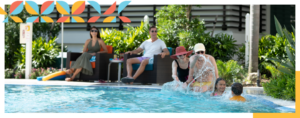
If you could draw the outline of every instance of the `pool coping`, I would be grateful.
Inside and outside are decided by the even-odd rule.
[[[70,82],[62,81],[39,81],[31,79],[5,79],[5,84],[20,85],[62,85],[81,86],[102,86],[115,88],[116,87],[121,88],[119,87],[126,88],[146,89],[160,89],[163,87],[162,86],[157,84],[149,85],[143,85],[137,84],[129,85],[121,83],[108,83],[88,82],[78,82],[74,81]],[[265,96],[263,91],[263,87],[244,87],[244,92],[246,92],[249,96],[257,98],[260,98],[262,102],[271,107],[275,109],[279,109],[281,110],[290,112],[293,111],[295,112],[295,102],[286,100],[278,99],[267,96]],[[230,90],[231,87],[226,87],[226,90]],[[282,102],[283,100],[284,102],[284,103]]]

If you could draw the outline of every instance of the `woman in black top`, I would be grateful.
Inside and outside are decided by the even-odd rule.
[[[172,55],[171,58],[175,59],[172,64],[172,76],[174,80],[184,82],[187,80],[189,72],[189,60],[188,56],[193,52],[191,51],[186,51],[184,47],[182,46],[180,46],[176,48],[176,54]]]

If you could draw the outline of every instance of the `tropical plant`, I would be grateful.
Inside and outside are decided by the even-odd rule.
[[[25,77],[25,70],[23,69],[21,69],[17,71],[14,76],[16,80],[17,79],[24,79]]]
[[[245,44],[242,45],[244,46],[239,47],[237,53],[236,52],[238,59],[236,60],[240,63],[238,64],[245,65]]]
[[[12,78],[11,74],[12,75],[13,74],[13,70],[11,69],[5,69],[5,78]]]
[[[148,39],[150,39],[149,32],[149,27],[150,27],[148,23],[143,23],[145,22],[141,21],[141,25],[139,27],[135,27],[128,25],[124,27],[127,28],[127,31],[121,31],[114,29],[108,30],[110,29],[104,29],[106,30],[101,29],[101,37],[104,41],[106,45],[111,45],[114,47],[118,47],[114,49],[114,53],[117,54],[118,54],[121,52],[126,52],[132,50],[133,50],[141,45],[142,42]]]
[[[209,38],[209,32],[205,34],[205,28],[204,24],[205,24],[203,20],[201,21],[200,22],[199,17],[193,17],[195,18],[190,17],[191,9],[192,5],[169,5],[163,7],[156,13],[155,17],[157,17],[158,36],[161,39],[166,43],[167,47],[172,47],[174,48],[179,46],[180,45],[184,46],[187,49],[191,50],[196,43],[203,42],[208,36]],[[201,6],[197,5],[195,5],[199,7]]]
[[[288,58],[277,57],[273,58],[271,57],[266,59],[272,60],[276,62],[277,62],[281,63],[277,65],[277,69],[282,72],[287,74],[291,74],[295,75],[295,38],[293,34],[294,31],[295,33],[295,29],[292,27],[293,28],[293,32],[291,33],[286,30],[286,28],[282,29],[282,28],[276,17],[274,15],[276,29],[279,36],[282,37],[286,38],[289,43],[287,43],[284,47],[287,54]]]
[[[223,33],[218,33],[220,34],[216,34],[215,37],[207,38],[206,39],[204,42],[201,42],[205,45],[206,49],[206,54],[209,54],[213,56],[216,60],[218,59],[223,61],[227,61],[233,58],[233,57],[236,53],[238,48],[236,44],[235,45],[236,39],[235,41],[232,35],[225,34]]]
[[[275,98],[278,98],[291,100],[295,100],[295,77],[294,75],[284,74],[280,76],[277,79],[272,77],[270,81],[271,82],[263,83],[262,84],[262,85],[266,94]]]
[[[37,77],[44,76],[46,76],[52,73],[54,73],[60,71],[61,71],[61,69],[51,68],[48,67],[47,69],[41,68],[33,68],[31,71],[30,76],[29,74],[29,79],[37,79]]]
[[[47,42],[46,41],[44,38],[40,37],[39,38],[34,40],[32,43],[32,67],[36,68],[45,67],[51,67],[55,62],[55,60],[58,55],[60,51],[60,50],[58,47],[58,45],[55,40],[56,40],[56,37],[55,37]],[[21,47],[18,52],[15,52],[16,57],[19,57],[14,61],[18,62],[18,67],[20,68],[24,68],[25,66],[25,45]]]
[[[21,52],[18,52],[21,47],[19,40],[20,34],[19,36],[20,28],[20,23],[18,23],[14,22],[11,18],[9,18],[7,23],[5,23],[5,60],[15,60],[19,58],[15,56],[15,52],[19,53]],[[38,37],[43,37],[48,40],[52,39],[54,37],[58,36],[60,29],[60,23],[51,23],[53,24],[45,23],[33,23],[33,40],[36,39],[38,39]],[[27,12],[24,8],[20,13],[15,16],[17,16],[24,22],[25,22],[27,18],[31,17],[32,15],[28,13]],[[17,63],[14,61],[5,61],[5,68],[14,68]],[[9,14],[10,10],[10,5],[6,7],[9,9],[7,11]],[[8,15],[7,15],[4,17],[8,17]]]
[[[283,75],[283,73],[279,71],[276,67],[276,65],[277,65],[281,64],[279,62],[275,62],[275,65],[273,65],[269,63],[263,63],[263,67],[264,66],[266,70],[269,70],[267,71],[271,74],[266,76],[268,77],[271,78],[269,77],[275,78],[276,78],[276,79],[282,75]]]
[[[246,79],[247,75],[247,70],[246,70],[234,60],[230,60],[226,62],[222,62],[221,60],[217,60],[216,62],[218,70],[218,74],[221,78],[225,79],[227,87],[228,86],[229,86],[234,82],[242,82],[245,77]]]

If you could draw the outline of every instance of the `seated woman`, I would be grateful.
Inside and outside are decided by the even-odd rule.
[[[81,72],[87,75],[93,75],[92,64],[91,66],[90,59],[93,58],[91,57],[96,55],[96,53],[107,53],[107,49],[105,44],[103,40],[100,38],[100,34],[98,28],[97,28],[94,26],[93,26],[90,31],[90,35],[91,39],[87,39],[85,43],[82,55],[76,59],[76,61],[72,63],[70,69],[65,72],[68,74],[74,74],[69,78],[64,79],[67,81],[71,81],[74,80],[75,76],[77,79],[79,76],[79,72]],[[104,51],[100,51],[101,47],[102,47]]]
[[[189,72],[189,60],[188,56],[193,52],[191,51],[186,51],[184,47],[182,46],[180,46],[176,48],[176,54],[175,54],[171,56],[170,57],[174,59],[175,59],[172,63],[172,75],[173,79],[179,82],[179,81],[184,82],[187,80]]]
[[[187,85],[193,81],[193,76],[194,76],[196,81],[192,84],[191,85],[192,89],[196,92],[205,92],[208,90],[212,91],[213,89],[215,78],[218,78],[218,71],[216,63],[214,57],[210,56],[212,55],[205,54],[205,48],[203,44],[201,43],[199,43],[194,46],[195,55],[194,55],[190,58],[191,66],[189,73],[189,75],[188,80],[184,83],[184,87],[189,86]]]

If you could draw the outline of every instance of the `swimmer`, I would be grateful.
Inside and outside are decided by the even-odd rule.
[[[222,78],[218,78],[215,83],[215,89],[213,93],[212,92],[210,96],[222,96],[224,92],[226,87],[226,83],[224,79]]]
[[[241,96],[242,92],[243,92],[243,88],[242,84],[238,83],[234,83],[231,87],[231,89],[233,97],[229,99],[233,101],[245,102],[247,100],[245,98]]]

